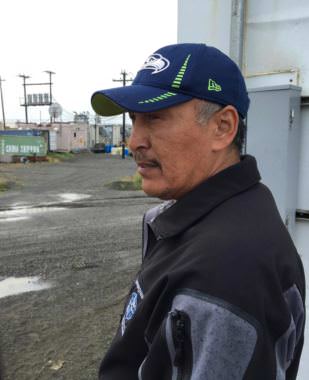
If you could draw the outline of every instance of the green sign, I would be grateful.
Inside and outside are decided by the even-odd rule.
[[[43,137],[31,136],[22,136],[4,135],[0,135],[0,155],[5,155],[28,156],[45,156],[47,153],[47,143]]]

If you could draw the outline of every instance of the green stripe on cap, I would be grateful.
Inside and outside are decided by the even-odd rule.
[[[184,75],[186,71],[189,60],[191,56],[191,54],[189,54],[183,64],[176,76],[173,82],[171,87],[176,88],[180,88]]]
[[[144,104],[158,102],[166,99],[172,96],[177,95],[176,93],[170,92],[166,92],[157,97],[152,98],[137,102],[139,103],[137,104]]]

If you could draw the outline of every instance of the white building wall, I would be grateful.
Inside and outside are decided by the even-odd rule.
[[[244,67],[246,76],[259,73],[282,72],[286,72],[292,70],[296,70],[297,74],[297,83],[292,83],[302,87],[302,96],[309,95],[309,72],[308,49],[309,15],[309,4],[308,0],[262,0],[256,1],[248,0],[247,13],[245,29]]]
[[[229,53],[231,17],[231,8],[232,0],[178,0],[178,42],[187,42],[206,43],[218,48],[227,54]]]
[[[120,143],[122,139],[121,132],[121,126],[119,125],[113,125],[112,130],[112,144],[116,146],[118,146]]]

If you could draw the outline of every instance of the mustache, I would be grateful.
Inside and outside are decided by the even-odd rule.
[[[142,151],[137,151],[133,153],[133,157],[135,161],[137,164],[142,162],[145,163],[155,166],[161,167],[161,165],[159,161],[153,158],[148,157],[146,153]]]

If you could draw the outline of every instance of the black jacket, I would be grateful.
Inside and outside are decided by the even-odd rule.
[[[209,380],[295,380],[303,344],[305,312],[305,280],[301,260],[281,219],[270,191],[261,182],[254,157],[246,156],[239,163],[228,168],[207,180],[177,202],[166,203],[149,211],[144,218],[143,262],[139,273],[130,291],[118,332],[100,367],[100,380],[172,380],[176,379]]]

